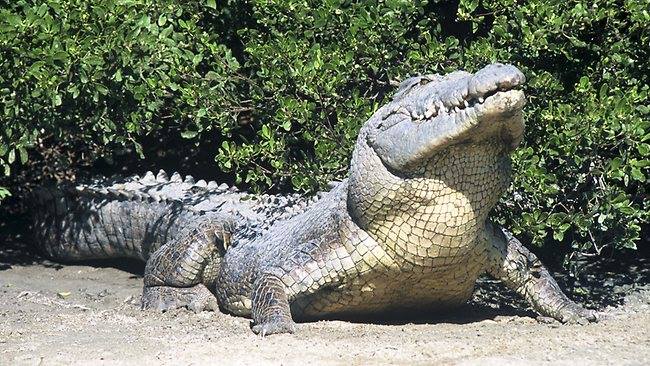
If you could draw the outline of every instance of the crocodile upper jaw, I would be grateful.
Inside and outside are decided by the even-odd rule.
[[[456,72],[445,76],[431,75],[408,79],[405,86],[401,87],[394,100],[375,114],[364,128],[367,143],[388,167],[396,171],[410,170],[415,166],[420,165],[434,154],[452,145],[491,140],[498,144],[502,144],[509,151],[518,145],[523,134],[524,126],[521,110],[525,103],[524,93],[519,89],[525,81],[523,74],[513,66],[497,64],[492,64],[473,74],[462,72]]]

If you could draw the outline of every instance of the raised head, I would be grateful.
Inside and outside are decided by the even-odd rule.
[[[502,144],[509,150],[515,148],[521,140],[524,128],[521,110],[525,103],[524,93],[518,89],[525,81],[524,75],[514,66],[499,64],[492,64],[473,74],[461,71],[445,75],[429,75],[412,77],[402,82],[392,101],[376,112],[362,129],[362,134],[368,144],[388,167],[396,171],[409,170],[416,167],[437,152],[450,146],[489,140]]]
[[[509,184],[510,174],[509,153],[520,143],[524,129],[522,111],[525,101],[523,92],[518,88],[526,81],[524,76],[515,66],[492,64],[473,74],[461,71],[442,76],[430,75],[409,78],[402,83],[391,102],[379,109],[361,129],[351,163],[347,201],[349,210],[356,222],[376,240],[415,262],[453,256],[464,250],[462,246],[473,242],[484,225],[487,216]]]

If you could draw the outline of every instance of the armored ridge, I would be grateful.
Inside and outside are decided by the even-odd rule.
[[[566,323],[596,321],[596,314],[567,299],[541,262],[507,231],[489,222],[488,215],[510,182],[510,152],[517,147],[523,135],[524,75],[511,65],[491,64],[473,74],[461,71],[445,75],[425,75],[404,80],[393,100],[375,112],[360,130],[350,166],[349,177],[312,202],[296,196],[252,196],[209,182],[182,182],[178,174],[169,179],[162,173],[120,182],[106,182],[64,190],[41,192],[36,218],[39,241],[52,257],[69,260],[99,256],[129,255],[146,260],[142,308],[164,310],[183,306],[196,311],[217,308],[253,319],[253,331],[263,335],[295,331],[294,320],[353,317],[408,311],[430,311],[458,306],[470,298],[477,278],[484,272],[502,281],[529,302],[537,312]]]
[[[162,170],[156,175],[149,171],[142,177],[136,176],[125,178],[97,178],[88,183],[74,185],[66,184],[55,187],[46,187],[35,190],[29,200],[34,218],[34,234],[37,242],[48,256],[63,261],[87,259],[129,257],[145,260],[162,245],[202,222],[209,222],[218,217],[222,219],[229,233],[225,245],[249,241],[268,229],[275,221],[288,218],[302,211],[319,196],[304,198],[296,194],[284,196],[264,195],[252,195],[240,192],[234,187],[202,180],[196,181],[190,175],[183,178],[176,172],[170,177]]]

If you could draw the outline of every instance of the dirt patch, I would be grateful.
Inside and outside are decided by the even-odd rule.
[[[298,365],[309,364],[354,365],[379,364],[493,365],[516,364],[613,364],[650,365],[650,287],[647,280],[648,264],[643,261],[630,270],[616,273],[600,270],[578,281],[559,276],[562,283],[572,282],[567,291],[585,303],[601,310],[602,322],[583,326],[538,323],[530,310],[494,281],[482,281],[471,304],[453,314],[435,315],[411,322],[397,321],[376,324],[324,321],[298,325],[296,334],[259,338],[249,330],[249,320],[219,313],[175,311],[162,314],[140,311],[138,306],[142,285],[142,266],[131,262],[89,263],[82,265],[61,265],[40,259],[18,247],[0,247],[0,364],[50,365],[59,364],[206,364],[211,363],[243,365],[272,364]]]

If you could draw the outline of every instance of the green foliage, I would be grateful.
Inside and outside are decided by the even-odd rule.
[[[640,241],[641,225],[648,223],[648,201],[644,200],[650,150],[648,65],[650,34],[646,25],[650,18],[648,1],[602,2],[579,2],[535,2],[516,9],[513,14],[497,15],[492,27],[490,44],[499,45],[499,59],[508,59],[522,67],[529,80],[528,128],[525,147],[516,151],[514,159],[516,171],[513,188],[520,200],[505,199],[509,212],[501,211],[516,231],[525,233],[538,245],[562,242],[575,251],[600,253],[603,249],[635,248]],[[500,14],[498,6],[490,11]],[[479,17],[473,17],[472,21],[481,21]]]
[[[11,193],[4,187],[0,187],[0,203],[3,198],[5,198],[11,196]]]
[[[590,1],[440,1],[268,0],[234,1],[68,0],[19,1],[1,7],[0,13],[0,93],[3,125],[0,135],[0,166],[6,173],[29,158],[30,151],[44,139],[81,147],[79,151],[96,157],[122,146],[139,146],[143,136],[162,129],[174,131],[192,144],[209,135],[219,139],[206,148],[215,156],[216,164],[239,182],[257,190],[293,188],[307,192],[323,186],[329,180],[344,177],[359,126],[391,95],[396,82],[413,73],[442,73],[457,69],[475,70],[492,61],[514,63],[528,76],[527,139],[514,156],[515,180],[496,215],[523,238],[553,250],[599,253],[605,248],[634,248],[649,218],[645,187],[650,163],[648,83],[650,0]]]
[[[96,1],[68,0],[16,1],[0,10],[0,45],[3,57],[0,61],[0,99],[3,127],[0,136],[0,165],[8,175],[15,159],[25,163],[28,157],[27,149],[47,137],[63,142],[80,141],[88,153],[107,153],[105,146],[131,145],[139,148],[137,137],[165,126],[171,126],[189,138],[204,130],[217,129],[228,131],[234,123],[233,111],[240,108],[237,73],[240,66],[229,48],[218,42],[201,26],[203,5],[185,5],[171,1],[101,0]]]

